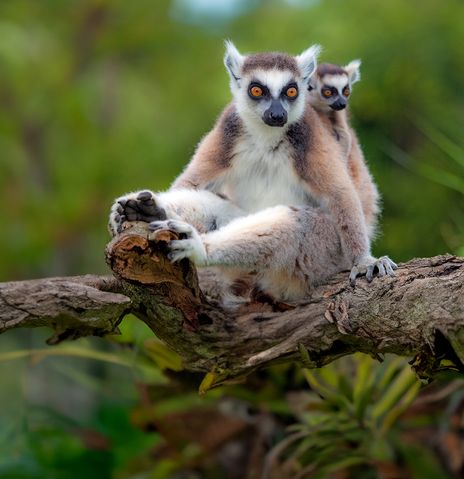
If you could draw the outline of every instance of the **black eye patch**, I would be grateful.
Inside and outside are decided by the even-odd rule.
[[[351,93],[351,91],[349,85],[347,84],[342,90],[342,94],[346,97],[348,97]]]
[[[334,96],[338,94],[338,91],[336,87],[327,85],[324,85],[321,90],[331,90],[329,91],[333,94],[331,95]]]
[[[299,91],[298,90],[298,86],[296,82],[292,81],[287,84],[281,91],[281,97],[291,101],[295,100],[298,96]]]
[[[265,86],[259,83],[259,82],[254,81],[249,84],[248,89],[248,95],[251,99],[255,100],[259,100],[264,98],[268,98],[270,95],[269,89]]]
[[[325,85],[321,88],[320,92],[323,97],[327,100],[333,100],[333,99],[338,97],[339,95],[338,91],[335,87],[327,85]]]

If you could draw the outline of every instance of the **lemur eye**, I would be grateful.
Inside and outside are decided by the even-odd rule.
[[[350,91],[349,87],[345,87],[343,90],[343,92],[342,92],[345,97],[348,97],[350,95]]]
[[[298,96],[298,91],[296,87],[289,87],[286,91],[286,96],[288,96],[290,98],[296,98],[297,94]]]
[[[260,87],[255,85],[250,88],[250,92],[253,97],[257,98],[262,96],[263,94],[263,89]]]
[[[326,88],[327,89],[323,89],[322,92],[323,96],[327,98],[330,98],[332,95],[333,94],[331,90]]]

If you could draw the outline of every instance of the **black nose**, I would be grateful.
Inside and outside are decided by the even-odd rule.
[[[286,111],[278,100],[273,100],[270,107],[264,112],[263,116],[263,120],[267,125],[272,126],[280,127],[285,125],[287,121],[287,113]]]
[[[345,107],[346,109],[346,101],[344,100],[338,100],[336,101],[330,105],[331,108],[338,111],[343,110]]]
[[[285,112],[278,112],[278,113],[270,111],[269,114],[265,120],[268,125],[273,126],[282,126],[286,123],[287,119],[287,116]]]

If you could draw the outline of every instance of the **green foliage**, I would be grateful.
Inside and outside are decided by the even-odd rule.
[[[409,427],[407,421],[400,421],[401,417],[417,397],[420,387],[420,383],[405,360],[398,358],[388,358],[381,365],[367,355],[357,354],[317,370],[304,369],[303,373],[311,390],[304,399],[299,423],[289,426],[287,435],[271,452],[268,459],[268,477],[278,477],[279,472],[295,478],[309,477],[322,479],[337,471],[349,471],[348,478],[364,478],[377,477],[388,463],[407,464],[407,477],[429,479],[448,477],[435,458],[418,445],[407,445],[401,435]],[[415,459],[419,455],[429,457],[419,465]]]
[[[464,195],[464,144],[461,139],[455,141],[438,129],[430,122],[422,118],[415,118],[414,123],[425,138],[427,147],[425,148],[423,161],[419,163],[415,162],[409,153],[391,143],[386,146],[386,150],[390,157],[399,164],[427,179]],[[464,230],[464,204],[460,201],[451,205],[449,213],[451,220],[444,228],[446,240],[452,250],[460,255],[464,254],[464,244],[463,240]],[[432,151],[434,155],[428,154],[428,149]]]
[[[148,435],[132,426],[127,415],[127,409],[103,403],[91,428],[87,429],[64,418],[49,410],[36,411],[30,415],[24,423],[20,441],[11,432],[3,436],[0,441],[2,452],[0,463],[0,477],[7,479],[33,479],[46,477],[52,479],[79,479],[83,477],[111,478],[111,469],[124,467],[133,458],[154,445],[159,438],[155,435]]]

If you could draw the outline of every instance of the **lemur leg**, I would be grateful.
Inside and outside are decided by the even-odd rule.
[[[335,224],[329,217],[319,209],[276,206],[232,221],[218,230],[202,234],[183,222],[171,221],[157,221],[150,224],[151,229],[168,228],[186,234],[186,239],[171,241],[171,259],[175,261],[188,257],[198,266],[218,266],[241,269],[258,273],[258,283],[262,285],[264,290],[278,298],[295,299],[308,291],[309,285],[321,283],[336,272],[347,269],[351,266],[344,256]]]
[[[204,190],[182,189],[174,189],[166,192],[157,193],[147,190],[128,194],[116,199],[111,209],[109,220],[109,230],[113,236],[121,232],[123,223],[127,221],[141,221],[150,222],[169,219],[182,220],[193,225],[197,230],[204,233],[219,228],[233,219],[246,214],[241,209],[228,200],[214,193]]]
[[[173,189],[166,192],[159,193],[157,196],[158,201],[162,204],[168,213],[168,218],[181,219],[195,227],[199,232],[204,233],[215,230],[222,227],[238,217],[246,216],[245,211],[240,208],[223,196],[206,190],[180,189]]]

